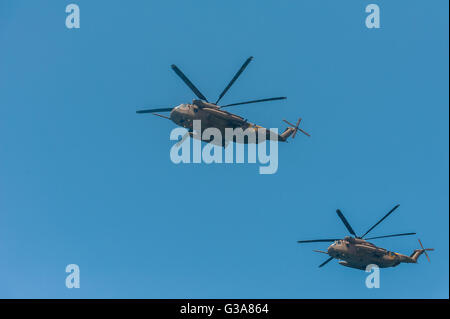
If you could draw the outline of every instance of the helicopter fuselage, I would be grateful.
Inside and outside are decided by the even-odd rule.
[[[244,131],[251,130],[250,133],[254,133],[255,138],[253,142],[259,143],[267,140],[286,141],[286,132],[280,135],[261,126],[249,122],[245,119],[239,116],[223,110],[217,105],[198,100],[194,100],[192,104],[182,104],[174,108],[170,113],[170,119],[176,124],[187,129],[191,133],[191,137],[198,138],[203,134],[192,134],[195,128],[194,121],[199,120],[201,124],[201,133],[208,128],[215,128],[219,130],[223,138],[222,141],[216,141],[221,143],[226,142],[231,142],[225,140],[226,134],[226,129],[233,129],[240,128]],[[232,136],[232,142],[240,142],[245,144],[252,143],[252,141],[247,134],[243,134],[242,139],[237,139],[237,133]],[[264,130],[264,137],[260,139],[258,132],[260,130]],[[203,137],[201,141],[212,142],[212,140],[208,140]],[[288,127],[287,132],[292,133],[293,129]]]
[[[403,262],[410,263],[414,263],[417,261],[409,256],[389,251],[383,248],[375,246],[375,245],[363,239],[350,237],[346,237],[342,240],[338,240],[328,247],[328,254],[336,259],[340,260],[339,264],[348,267],[365,270],[368,265],[373,264],[377,265],[380,268],[394,267]]]

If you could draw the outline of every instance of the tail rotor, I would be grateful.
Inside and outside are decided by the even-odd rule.
[[[424,248],[420,240],[421,239],[418,239],[420,246],[428,260],[430,263],[430,259],[427,253],[427,251],[434,251],[434,249],[432,248]]]
[[[300,128],[299,127],[300,123],[302,119],[300,117],[295,125],[293,124],[284,119],[282,120],[291,127],[294,128],[294,132],[292,136],[294,139],[297,132],[298,131],[299,131],[303,133],[309,137],[312,136]]]

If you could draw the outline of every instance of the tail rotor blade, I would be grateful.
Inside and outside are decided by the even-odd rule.
[[[357,237],[357,236],[353,229],[343,214],[338,208],[336,211],[338,215],[346,227],[349,232],[354,236]]]
[[[195,86],[186,76],[177,66],[173,64],[171,67],[174,71],[185,83],[195,94],[198,98],[207,102],[209,101],[206,98]]]
[[[418,240],[421,247],[421,249],[425,249],[424,248],[419,238]]]
[[[427,253],[427,251],[432,251],[435,249],[429,248],[425,249],[422,244],[419,238],[418,240],[422,250],[424,251],[425,256],[426,256],[428,261],[430,262],[430,259]]]
[[[292,137],[294,139],[296,134],[299,129],[299,125],[301,121],[301,118],[299,118],[294,128],[295,130]]]
[[[299,128],[297,129],[309,137],[312,136],[310,134]]]
[[[230,88],[238,78],[248,65],[252,60],[253,58],[252,56],[247,59],[226,87],[220,95],[215,104],[217,105],[217,104]]]
[[[284,119],[283,120],[284,122],[290,126],[295,127],[295,125]]]

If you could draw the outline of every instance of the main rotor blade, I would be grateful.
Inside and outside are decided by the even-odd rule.
[[[158,109],[153,109],[139,110],[135,112],[139,114],[145,113],[149,113],[162,112],[169,112],[174,108],[156,108]]]
[[[319,269],[320,268],[322,267],[333,259],[333,257],[331,257],[326,260],[326,261],[319,265]]]
[[[173,64],[171,67],[174,71],[185,83],[195,94],[198,98],[208,102],[206,98],[195,86],[184,74],[177,66]]]
[[[333,242],[337,240],[340,240],[338,239],[318,239],[314,240],[300,240],[296,242],[299,243],[305,243],[322,242]]]
[[[363,238],[379,224],[385,219],[400,206],[399,204],[395,206],[388,212],[388,213],[375,224],[363,235],[360,237]]]
[[[190,137],[189,131],[188,133],[187,131],[183,136],[175,145],[178,147],[182,144],[183,144],[186,139]]]
[[[319,250],[313,250],[313,251],[318,253],[327,254],[328,256],[328,252],[323,251]]]
[[[417,233],[413,232],[411,233],[394,234],[393,235],[377,236],[375,237],[365,238],[365,240],[369,240],[383,238],[394,237],[401,236],[414,235]]]
[[[170,117],[165,116],[157,113],[153,113],[153,115],[163,118],[170,120],[171,120]]]
[[[227,86],[220,95],[215,104],[217,105],[217,104],[226,93],[233,84],[238,78],[240,75],[252,60],[253,58],[252,56],[247,59],[238,71],[234,76]]]
[[[343,214],[338,208],[336,211],[338,215],[341,219],[344,224],[350,233],[351,234],[356,237],[357,237],[356,233],[354,231]]]
[[[272,98],[268,98],[266,99],[255,100],[243,102],[235,103],[222,106],[220,107],[227,107],[231,106],[247,104],[263,102],[276,100],[280,100],[287,99],[287,97],[276,97]]]

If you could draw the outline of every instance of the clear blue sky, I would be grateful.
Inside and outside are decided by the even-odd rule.
[[[9,298],[430,298],[449,298],[449,277],[448,20],[448,1],[127,1],[75,1],[81,8],[81,29],[72,31],[65,27],[65,6],[72,1],[38,1],[0,0],[0,297]],[[258,175],[257,164],[175,165],[169,160],[170,131],[176,124],[151,116],[134,114],[141,107],[168,107],[191,101],[194,96],[169,67],[175,62],[209,98],[215,99],[246,58],[252,54],[255,59],[224,98],[224,103],[282,95],[289,96],[287,101],[235,107],[233,111],[263,126],[285,128],[282,118],[294,121],[301,115],[304,127],[313,137],[298,136],[293,143],[280,144],[279,171],[274,175]],[[367,273],[338,265],[335,261],[320,269],[316,268],[326,258],[310,250],[327,248],[327,244],[298,245],[295,240],[348,235],[334,211],[341,208],[357,232],[362,233],[398,202],[402,206],[373,232],[373,236],[416,230],[417,236],[377,240],[378,245],[409,255],[418,246],[417,237],[434,249],[430,264],[422,256],[417,265],[405,265],[381,271],[381,288],[368,290],[364,283]],[[365,28],[366,4],[377,3],[381,9],[381,30]],[[77,263],[81,270],[81,289],[65,288],[66,264]]]

